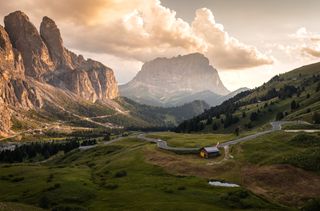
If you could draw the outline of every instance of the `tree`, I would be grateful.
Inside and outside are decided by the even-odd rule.
[[[206,122],[207,125],[211,125],[212,123],[212,118],[213,117],[209,116]]]
[[[310,98],[310,94],[308,92],[307,97],[308,100]]]
[[[219,129],[219,124],[215,123],[213,123],[212,127],[212,131],[213,130],[215,131]]]
[[[237,136],[239,136],[240,132],[240,128],[238,126],[235,130],[236,137]]]
[[[320,81],[317,85],[316,90],[316,92],[319,92],[320,90]]]
[[[276,116],[276,120],[278,120],[278,121],[284,118],[284,116],[283,112],[278,112]]]
[[[291,103],[291,110],[294,110],[298,108],[298,102],[297,104],[295,100],[294,99]]]
[[[253,121],[259,120],[258,119],[258,113],[256,112],[252,112],[250,116],[250,120]]]
[[[313,114],[313,122],[316,124],[320,124],[320,113],[316,112]]]

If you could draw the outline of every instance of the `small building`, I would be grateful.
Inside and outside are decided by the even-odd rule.
[[[220,155],[220,151],[219,151],[218,147],[205,147],[201,148],[199,153],[200,155],[200,157],[208,159],[209,158],[215,157]]]

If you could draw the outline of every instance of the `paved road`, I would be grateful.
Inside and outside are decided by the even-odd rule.
[[[275,122],[270,122],[270,123],[272,127],[270,130],[267,130],[262,132],[258,132],[252,135],[225,142],[219,145],[220,148],[224,148],[229,146],[232,145],[254,139],[260,136],[273,132],[281,130],[283,124],[292,123],[301,124],[301,123],[305,124],[309,124],[309,123],[301,121],[273,121]],[[199,148],[190,148],[176,147],[172,147],[168,146],[166,141],[159,139],[149,138],[145,136],[147,134],[141,134],[137,136],[137,138],[150,142],[156,143],[158,147],[158,148],[171,151],[179,152],[188,152],[190,153],[197,152],[201,149]]]
[[[283,124],[292,123],[305,123],[307,122],[297,121],[273,121],[275,122],[270,122],[272,129],[244,137],[226,142],[223,143],[219,145],[219,147],[224,148],[228,147],[228,146],[254,139],[258,137],[272,132],[281,130]],[[196,153],[198,152],[200,148],[195,148],[175,147],[170,147],[165,140],[153,138],[146,137],[146,133],[142,133],[136,136],[137,138],[148,142],[155,143],[156,143],[158,148],[165,150],[167,150],[177,152],[192,153]],[[104,142],[105,145],[114,143],[123,139],[127,137],[120,137],[110,141]],[[94,146],[90,146],[85,149],[91,148],[96,146],[95,144]]]
[[[309,124],[309,123],[301,121],[273,121],[275,122],[270,122],[270,123],[272,127],[270,130],[267,130],[262,132],[258,132],[252,135],[251,135],[237,139],[225,142],[219,145],[219,147],[223,147],[232,145],[254,139],[260,136],[273,132],[278,131],[282,129],[282,125],[290,123],[301,124],[301,123],[305,124]]]
[[[243,142],[254,139],[258,137],[272,132],[281,130],[283,124],[292,123],[301,124],[309,124],[309,123],[301,121],[273,121],[275,122],[270,122],[272,129],[244,137],[237,139],[225,142],[219,145],[219,147],[224,148],[228,146]],[[136,136],[139,139],[153,143],[156,143],[158,148],[171,151],[178,152],[190,153],[194,153],[198,152],[200,148],[194,148],[176,147],[172,147],[168,146],[167,142],[164,140],[152,138],[148,138],[145,133],[143,133]],[[123,139],[128,138],[126,137],[118,137],[118,138],[108,141],[103,142],[104,145],[108,145],[122,140]],[[78,148],[81,150],[85,150],[93,148],[99,145],[91,145],[89,146],[82,146]],[[0,146],[0,152],[3,147]]]
[[[146,134],[142,133],[144,134],[140,134],[136,137],[142,140],[154,143],[156,143],[158,148],[171,151],[180,152],[187,152],[191,153],[194,152],[198,152],[199,150],[199,148],[192,148],[176,147],[172,147],[168,146],[166,141],[159,139],[149,138],[145,136]]]

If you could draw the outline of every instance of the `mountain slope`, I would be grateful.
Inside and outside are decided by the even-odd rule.
[[[204,100],[193,98],[191,96],[201,92],[208,91],[213,93],[213,100],[220,97],[220,96],[229,94],[229,92],[224,86],[220,79],[217,71],[209,63],[209,61],[204,55],[197,53],[171,58],[158,58],[144,64],[141,70],[132,81],[124,85],[120,86],[120,91],[121,95],[129,98],[141,103],[159,106],[174,106],[179,105],[196,100]],[[190,101],[186,101],[189,97]]]
[[[262,126],[274,120],[304,120],[313,124],[315,113],[320,111],[320,63],[316,63],[299,68],[287,73],[276,76],[263,85],[253,90],[246,91],[241,93],[219,105],[208,110],[198,116],[184,122],[177,127],[175,131],[182,132],[202,131],[213,132],[233,132],[237,127],[241,131],[254,129]]]
[[[19,10],[8,15],[4,19],[5,27],[0,26],[0,137],[40,128],[64,127],[68,128],[79,127],[100,127],[104,128],[141,127],[166,127],[175,125],[185,119],[201,113],[208,107],[206,104],[197,102],[187,105],[186,116],[174,112],[170,110],[163,110],[142,105],[119,98],[117,84],[113,70],[98,62],[90,59],[85,59],[80,55],[76,55],[64,47],[60,32],[54,21],[47,17],[43,18],[39,32],[29,19],[27,15]],[[154,111],[155,114],[142,111],[147,109]],[[172,110],[180,111],[183,107]],[[167,115],[167,119],[160,119]],[[149,124],[148,120],[155,120]],[[143,113],[141,115],[137,110]]]

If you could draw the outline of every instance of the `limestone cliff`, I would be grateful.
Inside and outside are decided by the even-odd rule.
[[[116,80],[112,70],[100,63],[90,59],[86,60],[81,56],[76,55],[64,47],[60,32],[54,21],[47,17],[44,17],[40,27],[40,33],[30,21],[26,14],[20,11],[15,11],[4,18],[5,27],[0,26],[0,114],[0,135],[6,133],[10,132],[11,122],[11,118],[13,114],[23,110],[36,109],[42,108],[44,102],[60,96],[54,96],[54,93],[66,93],[65,96],[70,96],[93,102],[98,100],[105,101],[118,98],[118,88]],[[46,92],[43,87],[52,90],[50,94]]]

